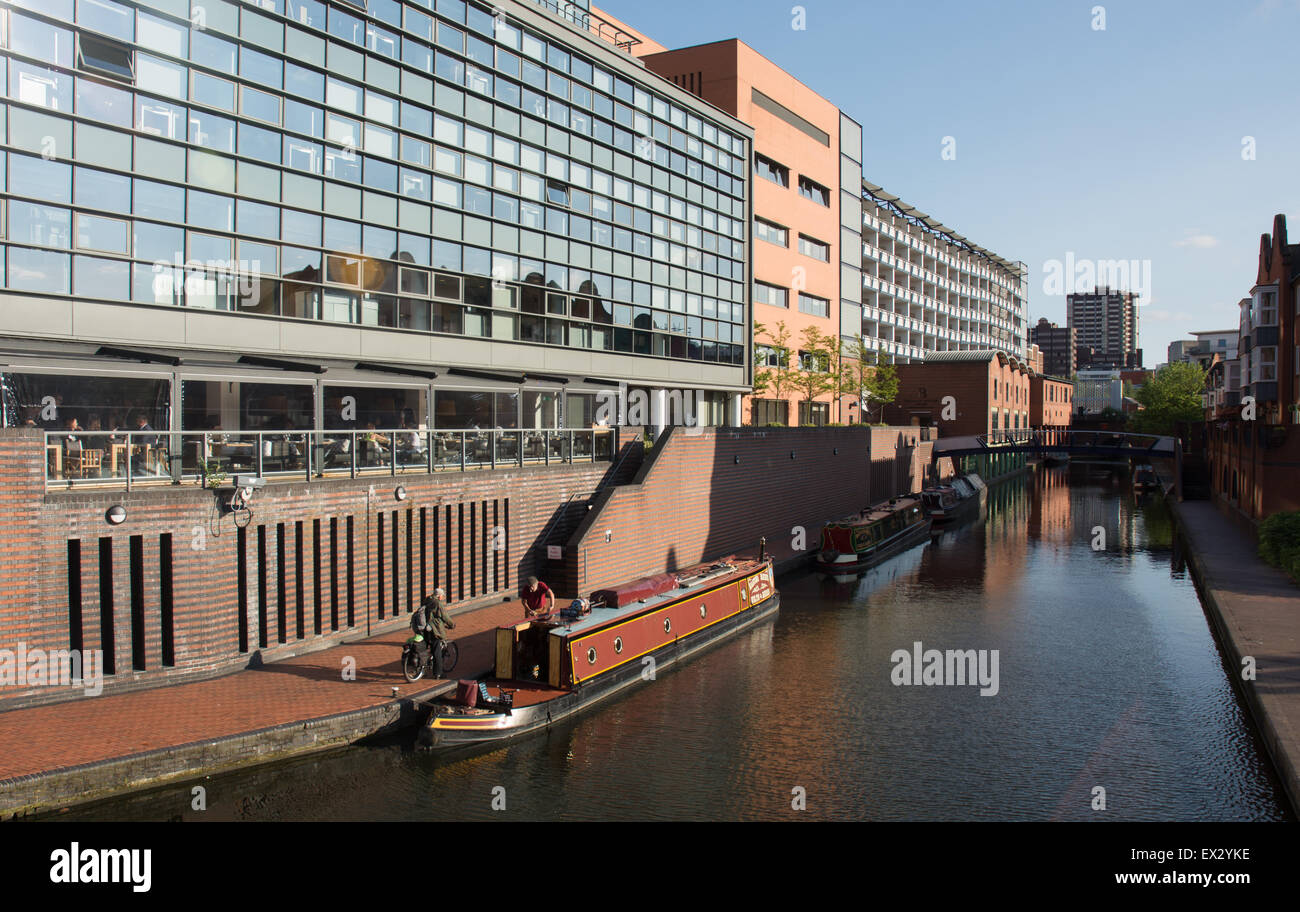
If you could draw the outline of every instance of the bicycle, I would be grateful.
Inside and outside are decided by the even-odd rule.
[[[403,676],[409,682],[419,681],[427,671],[432,678],[433,670],[433,651],[428,646],[423,636],[416,634],[409,638],[404,646],[401,661]],[[458,645],[453,641],[438,639],[435,647],[442,650],[442,671],[444,678],[455,669],[459,655]]]

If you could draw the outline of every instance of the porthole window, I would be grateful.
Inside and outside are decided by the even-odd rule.
[[[700,606],[700,616],[702,619],[706,617],[707,611],[707,607],[703,602]]]
[[[671,632],[671,618],[665,618],[664,623],[664,630],[666,634]]]
[[[623,641],[622,643],[621,637],[616,637],[614,641],[614,646],[616,654],[621,654],[623,646]]]
[[[590,665],[594,665],[596,661],[597,655],[596,649],[594,647],[590,647],[587,652],[587,660]]]

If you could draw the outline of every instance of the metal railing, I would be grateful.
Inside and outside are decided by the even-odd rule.
[[[616,451],[614,429],[456,430],[396,429],[288,431],[123,432],[70,430],[45,433],[46,486],[124,485],[127,490],[142,482],[221,484],[238,474],[288,480],[385,474],[427,473],[612,461]]]

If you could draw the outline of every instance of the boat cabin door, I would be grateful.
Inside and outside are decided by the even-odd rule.
[[[495,655],[495,675],[498,679],[507,680],[529,681],[559,686],[559,668],[560,638],[551,636],[550,632],[557,624],[526,620],[519,623],[498,628]]]

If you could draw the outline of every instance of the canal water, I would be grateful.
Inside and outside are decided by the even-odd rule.
[[[72,811],[62,819],[139,820],[409,820],[512,819],[759,820],[1289,820],[1284,797],[1233,684],[1177,549],[1167,508],[1157,495],[1136,497],[1121,481],[1077,466],[1028,474],[992,489],[987,512],[854,580],[834,581],[811,573],[782,580],[780,616],[599,709],[518,744],[468,756],[446,758],[412,749],[412,736],[202,781],[207,810],[194,811],[192,783]],[[899,683],[899,654],[954,649],[982,651],[987,684]]]

